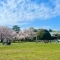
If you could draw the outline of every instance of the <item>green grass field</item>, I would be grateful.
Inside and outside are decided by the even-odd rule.
[[[9,45],[2,45],[0,42],[0,60],[60,60],[60,44],[58,43],[42,43],[38,42],[40,43],[30,42],[25,42],[23,43],[12,43],[12,44],[8,46]]]

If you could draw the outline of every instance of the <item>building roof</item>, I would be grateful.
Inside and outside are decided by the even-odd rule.
[[[55,32],[50,32],[51,36],[55,36],[56,34],[60,34],[60,31],[53,31]]]

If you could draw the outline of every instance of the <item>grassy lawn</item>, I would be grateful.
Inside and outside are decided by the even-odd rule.
[[[30,42],[27,42],[23,43],[12,43],[12,44],[8,46],[6,45],[2,45],[0,42],[0,60],[60,60],[60,44],[58,43],[46,43],[48,44],[44,43],[42,43],[38,42],[40,43]]]

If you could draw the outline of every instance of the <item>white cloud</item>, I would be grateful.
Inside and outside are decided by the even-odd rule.
[[[51,5],[48,6],[47,4],[49,3],[45,3],[43,2],[39,4],[37,4],[35,0],[35,2],[33,2],[29,0],[7,0],[5,1],[7,2],[3,2],[6,0],[2,0],[0,2],[0,21],[1,19],[0,24],[3,25],[10,25],[19,24],[20,21],[20,24],[27,24],[24,22],[31,21],[38,18],[39,19],[46,19],[51,18],[56,16],[60,16],[60,0],[52,0],[54,1],[50,0],[51,4],[55,7],[53,8],[49,6]]]

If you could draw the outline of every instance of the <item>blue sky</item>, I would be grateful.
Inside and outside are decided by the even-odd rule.
[[[0,0],[0,24],[1,26],[5,26],[12,27],[14,25],[19,25],[22,29],[25,28],[33,27],[38,28],[42,28],[51,29],[60,30],[60,0]]]

